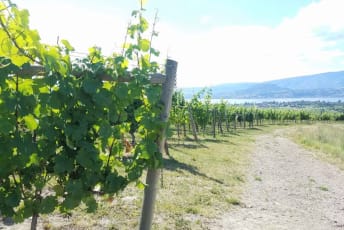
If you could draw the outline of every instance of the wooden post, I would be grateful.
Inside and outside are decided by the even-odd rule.
[[[154,210],[155,199],[157,191],[157,186],[160,174],[160,169],[149,168],[147,173],[146,180],[147,187],[145,187],[143,205],[142,209],[140,225],[139,230],[150,230],[151,228],[153,218]],[[164,105],[164,108],[161,115],[161,120],[167,123],[169,116],[170,110],[172,102],[172,96],[176,80],[177,62],[172,60],[168,59],[166,65],[166,79],[162,86],[162,91],[161,100]],[[164,152],[165,136],[165,127],[161,132],[159,140],[158,139],[159,150],[161,153]]]
[[[223,134],[223,129],[222,125],[223,121],[223,113],[222,115],[221,111],[217,112],[219,113],[218,118],[219,116],[218,121],[218,128],[220,133]]]
[[[225,111],[225,115],[223,116],[225,116],[225,120],[226,128],[227,132],[231,131],[228,129],[230,129],[229,120],[229,116],[227,111]]]
[[[189,104],[188,107],[189,117],[191,125],[194,138],[195,141],[198,141],[197,132],[195,122],[193,118],[192,112]]]
[[[217,116],[216,111],[217,113],[216,109],[213,109],[212,113],[213,111],[213,122],[212,126],[213,132],[213,138],[216,138],[216,114]]]
[[[244,130],[246,127],[246,115],[244,110],[242,117],[243,123]]]

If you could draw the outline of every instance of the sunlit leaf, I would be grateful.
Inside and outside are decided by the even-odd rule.
[[[66,48],[66,49],[70,51],[74,51],[75,50],[73,46],[71,46],[71,43],[70,45],[69,41],[62,39],[61,42]]]
[[[142,52],[147,52],[149,50],[150,46],[150,41],[147,39],[141,39],[139,42],[139,46],[140,50],[144,51]]]
[[[35,154],[31,154],[30,159],[30,160],[27,164],[26,166],[28,167],[32,165],[39,165],[39,158],[37,154],[38,153],[33,153]]]
[[[139,27],[141,32],[143,33],[144,32],[149,28],[149,24],[147,20],[145,18],[141,17],[140,20],[140,27]]]
[[[136,187],[141,190],[145,189],[146,185],[140,181],[139,180],[136,184]]]
[[[24,117],[23,118],[28,129],[32,131],[36,130],[38,127],[38,122],[34,117],[32,114],[28,114],[30,115],[27,115]]]

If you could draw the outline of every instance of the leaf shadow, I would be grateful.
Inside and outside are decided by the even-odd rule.
[[[181,147],[183,148],[190,149],[204,148],[208,148],[209,147],[201,143],[197,142],[190,142],[188,143],[171,143],[169,144],[169,148],[173,149],[177,149]]]
[[[220,184],[224,184],[224,182],[223,181],[209,176],[204,173],[200,172],[197,168],[197,167],[190,165],[184,163],[177,160],[171,156],[168,158],[163,159],[164,169],[172,171],[183,170],[188,172],[194,175],[202,177]]]

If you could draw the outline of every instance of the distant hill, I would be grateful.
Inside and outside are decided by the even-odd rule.
[[[303,76],[301,76],[276,80],[259,83],[235,83],[223,84],[211,87],[212,91],[212,97],[216,99],[227,98],[291,98],[334,97],[344,97],[344,71],[339,71],[337,72],[332,72]],[[195,93],[203,88],[182,88],[183,91],[186,98],[190,98]]]
[[[338,72],[330,72],[311,75],[296,77],[288,78],[279,80],[269,81],[269,83],[277,85],[277,86],[292,89],[298,90],[311,89],[332,89],[343,88],[344,86],[344,71],[340,71]]]

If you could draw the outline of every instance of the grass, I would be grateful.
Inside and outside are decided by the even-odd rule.
[[[260,176],[256,176],[253,178],[257,181],[262,181],[262,178]]]
[[[329,191],[327,187],[325,186],[319,186],[318,188],[323,191]]]
[[[231,197],[227,199],[226,198],[226,202],[230,203],[228,204],[236,205],[240,205],[241,203],[237,198]]]
[[[169,143],[171,157],[165,157],[164,165],[155,207],[155,211],[153,223],[153,229],[208,229],[216,219],[236,205],[240,205],[246,202],[240,199],[243,185],[246,180],[245,174],[249,161],[250,153],[256,136],[273,130],[277,128],[285,128],[285,126],[266,126],[253,129],[239,130],[235,133],[218,136],[215,140],[210,136],[200,136],[200,141],[196,143],[187,138],[180,141],[172,138]],[[142,203],[143,191],[138,189],[135,185],[131,185],[115,197],[99,198],[100,204],[96,213],[88,214],[80,208],[73,212],[72,216],[68,219],[56,215],[42,218],[46,229],[138,229]],[[309,148],[318,150],[320,155],[330,161],[341,165],[344,169],[344,123],[329,124],[318,123],[310,125],[298,125],[289,127],[287,132],[295,141]],[[320,185],[319,190],[328,191],[327,187]],[[261,177],[256,175],[255,180],[262,181]]]
[[[293,140],[309,149],[317,150],[319,156],[334,164],[338,165],[340,168],[344,169],[344,123],[317,123],[311,125],[303,126],[299,126],[296,128],[290,130],[292,131],[288,134],[293,138]]]
[[[166,157],[164,163],[165,167],[163,171],[156,202],[153,224],[153,229],[207,229],[215,219],[223,214],[235,205],[241,205],[240,197],[242,186],[245,181],[245,171],[249,163],[248,158],[256,136],[274,129],[270,127],[259,127],[254,129],[239,130],[235,133],[218,136],[215,140],[210,136],[200,136],[200,141],[197,143],[187,139],[180,141],[172,139],[169,143],[171,157]],[[51,216],[42,218],[45,224],[50,229],[138,229],[143,196],[143,192],[133,185],[129,185],[124,191],[113,198],[97,198],[101,200],[98,210],[94,213],[88,214],[81,208],[75,211],[68,220]]]
[[[236,205],[240,204],[241,185],[245,182],[245,172],[248,162],[249,150],[254,140],[254,136],[264,131],[258,130],[250,129],[252,130],[241,130],[235,134],[223,136],[216,139],[206,136],[200,137],[201,141],[198,143],[187,141],[179,145],[177,141],[173,141],[170,145],[172,158],[165,160],[164,181],[164,185],[160,189],[157,199],[156,216],[153,229],[200,229],[204,229],[207,224],[215,219],[225,211],[230,209],[232,205]],[[184,224],[182,228],[179,227],[181,222]]]
[[[153,229],[208,229],[216,219],[220,217],[234,206],[242,204],[246,201],[241,200],[242,186],[246,180],[245,174],[249,161],[250,153],[256,136],[273,130],[277,128],[285,128],[285,126],[264,126],[253,129],[240,129],[235,133],[219,136],[215,139],[207,135],[199,137],[200,141],[196,143],[187,138],[183,140],[171,139],[169,143],[171,157],[165,157],[163,170],[156,202],[153,224]],[[57,214],[52,216],[43,216],[41,221],[46,229],[138,229],[142,202],[143,192],[134,185],[129,185],[125,190],[114,197],[98,197],[99,207],[95,213],[88,214],[81,207],[73,212],[71,217],[64,218]],[[298,125],[289,127],[287,132],[295,141],[309,148],[318,150],[319,154],[328,160],[344,167],[344,123],[329,124],[318,123],[310,125]],[[255,181],[262,181],[262,177],[255,175]],[[327,187],[321,185],[318,189],[328,191]],[[141,180],[144,181],[145,174]]]

